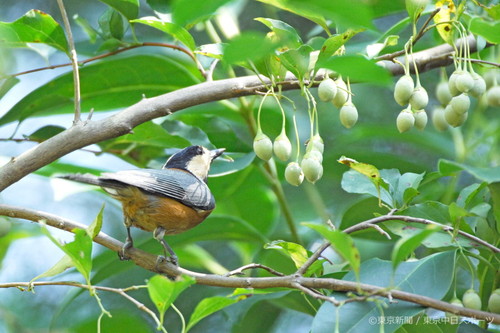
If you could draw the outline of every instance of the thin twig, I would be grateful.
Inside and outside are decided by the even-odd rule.
[[[71,28],[67,14],[64,5],[63,0],[57,0],[58,5],[61,12],[62,17],[63,21],[65,27],[68,40],[68,46],[70,50],[70,54],[69,54],[73,70],[74,92],[74,117],[73,124],[76,124],[80,122],[81,108],[81,101],[80,82],[78,60],[77,54],[72,33]]]
[[[246,265],[234,270],[223,275],[227,277],[237,275],[243,275],[245,270],[257,268],[263,269],[274,275],[279,276],[285,276],[285,274],[284,274],[264,265],[255,263],[251,263],[251,264]]]
[[[386,238],[391,239],[390,235],[379,226],[375,224],[368,224],[368,227],[374,228],[375,229],[381,234],[385,236]]]
[[[469,58],[467,58],[450,56],[449,55],[450,59],[454,59],[464,61],[469,61],[475,63],[483,64],[492,66],[496,67],[500,67],[500,63],[492,62],[479,59]]]
[[[292,282],[292,286],[297,289],[314,298],[330,302],[331,303],[335,306],[340,306],[341,302],[336,301],[334,297],[328,296],[326,296],[309,288],[302,286],[300,283],[296,282]]]

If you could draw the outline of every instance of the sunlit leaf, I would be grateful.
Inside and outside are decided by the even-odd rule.
[[[278,38],[280,46],[285,45],[289,48],[298,48],[302,43],[302,41],[296,30],[288,24],[282,21],[268,18],[259,17],[254,19],[266,25],[275,35]]]
[[[309,73],[309,64],[310,54],[313,50],[311,46],[305,44],[297,49],[288,50],[280,54],[279,57],[283,66],[295,75],[300,80],[308,77]]]
[[[352,30],[354,29],[348,29],[348,30],[340,34],[333,35],[326,39],[321,48],[318,58],[317,63],[320,64],[325,61],[330,57],[334,55],[343,45],[349,41],[352,37],[361,32],[365,29]],[[318,66],[315,67],[318,68]]]
[[[3,78],[0,79],[0,99],[12,88],[18,83],[21,81],[16,77],[10,76]]]
[[[234,299],[221,296],[215,296],[213,297],[205,298],[197,305],[192,314],[185,330],[188,331],[199,322],[203,319],[214,313],[223,309],[238,302],[240,299]]]
[[[440,11],[433,17],[434,21],[437,25],[436,28],[439,34],[443,40],[449,44],[453,44],[453,35],[454,29],[452,23],[444,23],[451,20],[451,14],[455,13],[456,9],[455,5],[452,0],[438,0],[435,4],[435,8],[440,8]]]
[[[345,55],[343,56],[337,56],[331,57],[317,64],[316,67],[330,69],[340,74],[344,77],[348,77],[353,82],[368,82],[372,84],[384,85],[388,85],[392,84],[392,76],[388,71],[371,60],[359,55]]]
[[[0,22],[0,45],[11,47],[25,47],[27,43],[44,43],[64,52],[68,53],[68,46],[64,31],[62,28],[50,15],[38,10],[33,9],[15,21],[10,23],[6,22]]]
[[[135,23],[139,23],[147,25],[164,32],[172,36],[181,42],[185,45],[192,51],[196,50],[196,45],[194,39],[190,33],[186,29],[179,25],[173,23],[167,22],[162,21],[154,17],[145,17],[140,19],[132,20],[129,22]]]
[[[409,237],[405,237],[398,240],[395,245],[392,254],[391,260],[393,264],[394,270],[402,262],[407,259],[410,254],[418,247],[419,247],[424,240],[432,234],[442,229],[438,226],[434,225],[428,225],[417,233]]]
[[[99,0],[102,2],[112,7],[122,14],[129,20],[131,20],[137,18],[139,11],[139,0]]]
[[[213,0],[209,1],[203,0],[174,0],[172,6],[172,16],[174,23],[183,26],[192,27],[196,23],[208,18],[216,12],[218,8],[230,1],[231,0]]]
[[[230,40],[224,48],[224,54],[223,59],[227,62],[232,64],[250,61],[257,61],[271,54],[276,47],[275,43],[264,35],[258,32],[248,31]]]
[[[485,38],[489,42],[495,44],[500,43],[500,22],[496,21],[497,22],[489,22],[480,17],[474,17],[470,22],[469,27],[471,32],[475,34],[479,35]]]

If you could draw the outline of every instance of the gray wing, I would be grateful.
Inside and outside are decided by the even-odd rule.
[[[179,169],[140,169],[136,170],[121,171],[114,173],[103,173],[99,178],[103,180],[114,180],[129,185],[135,186],[147,192],[175,199],[190,207],[205,210],[211,210],[215,208],[215,202],[214,198],[205,182],[196,177],[190,173]]]

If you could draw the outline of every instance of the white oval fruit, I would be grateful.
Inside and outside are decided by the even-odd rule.
[[[450,304],[461,307],[463,307],[463,305],[461,301],[457,298],[455,296],[450,302]],[[451,318],[459,318],[461,317],[452,313],[447,312],[445,313],[446,317]]]
[[[298,186],[302,183],[304,178],[304,174],[300,166],[297,162],[290,162],[287,166],[285,170],[285,178],[289,184],[296,186]]]
[[[495,313],[500,314],[500,288],[498,289],[496,289],[490,296],[488,302],[488,307],[489,311]]]
[[[496,107],[500,106],[500,86],[497,85],[492,87],[488,90],[486,95],[487,103],[489,106]]]
[[[408,104],[413,93],[414,89],[414,81],[410,75],[403,75],[396,83],[394,90],[394,99],[399,105],[404,106]]]
[[[460,94],[460,95],[453,97],[451,101],[450,100],[450,105],[456,113],[461,114],[463,114],[469,110],[470,104],[470,100],[469,96],[465,93]]]
[[[339,78],[335,80],[335,82],[337,89],[337,93],[334,98],[333,100],[333,104],[338,108],[340,108],[347,102],[349,94],[348,94],[347,90],[347,86],[345,82],[343,81],[342,77],[339,77]]]
[[[474,85],[474,81],[471,75],[468,71],[460,71],[459,74],[455,80],[455,85],[458,91],[462,93],[467,92],[471,89],[472,89]]]
[[[412,112],[407,109],[400,111],[396,121],[398,131],[401,133],[405,132],[409,130],[414,126],[415,120],[415,119]]]
[[[448,86],[448,82],[444,81],[440,81],[436,87],[436,96],[441,105],[447,105],[450,101],[452,97]]]
[[[419,130],[424,130],[428,121],[428,117],[426,112],[424,111],[426,110],[417,110],[419,111],[415,111],[413,115],[415,119],[414,126]]]
[[[428,97],[427,91],[423,87],[419,86],[416,86],[410,98],[410,104],[412,108],[413,109],[417,110],[424,109],[427,105],[429,100]]]
[[[301,163],[301,167],[303,171],[305,178],[310,182],[314,184],[316,181],[320,179],[323,173],[323,168],[321,164],[317,159],[311,158],[304,158]]]
[[[324,144],[323,140],[320,136],[319,134],[315,134],[307,143],[306,147],[306,151],[316,150],[323,154],[324,151]]]
[[[463,296],[462,301],[464,307],[476,310],[481,310],[482,304],[480,296],[477,293],[474,289],[470,289],[465,292]]]
[[[446,120],[444,116],[444,108],[440,107],[437,107],[433,110],[432,115],[432,122],[434,126],[435,129],[442,132],[442,131],[446,131],[449,127],[449,125]]]
[[[449,90],[452,96],[455,96],[460,94],[460,92],[457,87],[456,84],[456,80],[460,74],[460,70],[455,70],[450,76],[448,82]]]
[[[472,88],[469,92],[474,97],[478,98],[485,93],[486,89],[486,83],[482,76],[474,72],[474,73],[471,74],[474,82],[474,86]]]
[[[332,79],[328,78],[327,78],[320,83],[318,87],[318,95],[320,99],[321,100],[325,102],[333,101],[334,98],[337,93],[337,87],[335,83]]]
[[[272,157],[273,149],[273,144],[270,138],[261,131],[258,131],[253,143],[253,148],[255,152],[258,157],[265,161],[267,161]]]
[[[445,119],[447,123],[453,127],[458,127],[462,125],[464,123],[468,116],[468,112],[466,112],[462,114],[455,112],[451,105],[449,105],[445,108],[444,115]]]
[[[274,153],[279,159],[283,161],[287,161],[290,157],[292,152],[292,145],[285,132],[282,132],[275,140],[273,146]]]
[[[341,122],[344,127],[349,128],[353,127],[356,123],[358,119],[358,114],[357,110],[355,106],[352,102],[347,102],[341,107],[339,117]]]
[[[313,149],[305,153],[304,158],[308,158],[317,159],[321,164],[323,161],[323,154],[317,150]]]
[[[500,70],[494,68],[485,72],[483,76],[486,84],[487,89],[488,89],[497,84],[500,84]]]

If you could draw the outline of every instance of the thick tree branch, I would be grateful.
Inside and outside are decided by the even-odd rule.
[[[327,289],[340,292],[356,292],[361,291],[368,294],[397,299],[410,302],[463,316],[500,324],[500,315],[456,306],[442,301],[419,295],[397,290],[389,290],[385,287],[376,286],[328,278],[311,278],[298,275],[292,275],[272,277],[232,277],[194,272],[178,267],[165,262],[156,268],[157,256],[133,247],[128,254],[136,265],[148,270],[173,276],[184,274],[194,277],[198,284],[231,288],[264,288],[283,287],[301,290],[305,288],[312,289]],[[44,220],[47,225],[71,232],[74,228],[83,229],[87,226],[48,213],[7,205],[0,204],[0,215],[29,220],[35,222]],[[101,232],[95,237],[94,241],[114,251],[120,250],[124,244]]]

